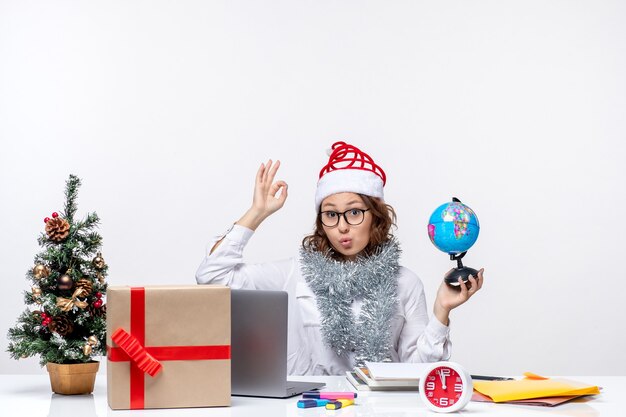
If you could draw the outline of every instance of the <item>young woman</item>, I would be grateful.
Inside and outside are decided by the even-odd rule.
[[[341,375],[363,361],[430,362],[449,359],[450,355],[449,312],[465,302],[481,288],[483,281],[482,270],[464,286],[460,280],[457,289],[442,282],[438,290],[431,319],[428,314],[422,282],[413,272],[399,265],[400,247],[390,230],[395,221],[395,213],[392,207],[384,203],[383,188],[387,179],[384,172],[365,152],[343,142],[333,144],[328,164],[321,170],[315,197],[317,215],[314,233],[304,238],[298,256],[282,261],[257,264],[243,263],[243,250],[256,229],[269,216],[283,207],[287,196],[287,184],[283,181],[273,181],[281,162],[262,164],[257,172],[252,207],[224,234],[213,239],[209,244],[210,250],[198,268],[196,279],[199,284],[221,284],[237,288],[288,291],[289,298],[288,372],[292,375]]]

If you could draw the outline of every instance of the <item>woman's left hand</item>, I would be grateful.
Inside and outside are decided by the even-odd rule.
[[[480,269],[476,278],[470,275],[468,283],[469,283],[469,288],[459,277],[460,288],[450,287],[444,280],[439,287],[434,307],[434,313],[441,323],[448,326],[449,320],[449,315],[450,311],[464,303],[476,293],[482,287],[483,281],[483,273],[484,269]]]

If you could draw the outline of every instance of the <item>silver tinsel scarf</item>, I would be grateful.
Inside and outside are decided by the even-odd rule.
[[[376,252],[369,256],[358,256],[355,261],[337,261],[320,252],[301,249],[300,253],[303,275],[317,298],[317,304],[321,314],[321,331],[326,343],[340,356],[355,352],[356,365],[361,366],[366,361],[386,361],[391,360],[390,354],[393,344],[391,340],[391,322],[397,307],[397,276],[399,268],[400,247],[394,238],[380,245]],[[357,299],[363,299],[362,309],[358,317],[354,317],[351,306],[352,302]]]

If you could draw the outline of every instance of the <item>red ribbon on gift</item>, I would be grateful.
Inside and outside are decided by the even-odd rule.
[[[200,346],[167,346],[145,347],[145,287],[131,287],[130,310],[130,334],[120,327],[112,334],[112,339],[119,347],[107,346],[107,357],[109,361],[116,362],[130,361],[130,409],[144,409],[144,372],[154,377],[162,370],[162,364],[158,361],[185,360],[205,360],[230,359],[231,355],[230,345]]]

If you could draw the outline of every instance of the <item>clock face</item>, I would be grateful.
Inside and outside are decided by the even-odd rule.
[[[424,391],[422,396],[434,406],[441,408],[446,408],[458,406],[465,396],[464,394],[468,388],[464,383],[464,379],[454,368],[447,366],[438,366],[431,370],[426,376],[424,387]]]

